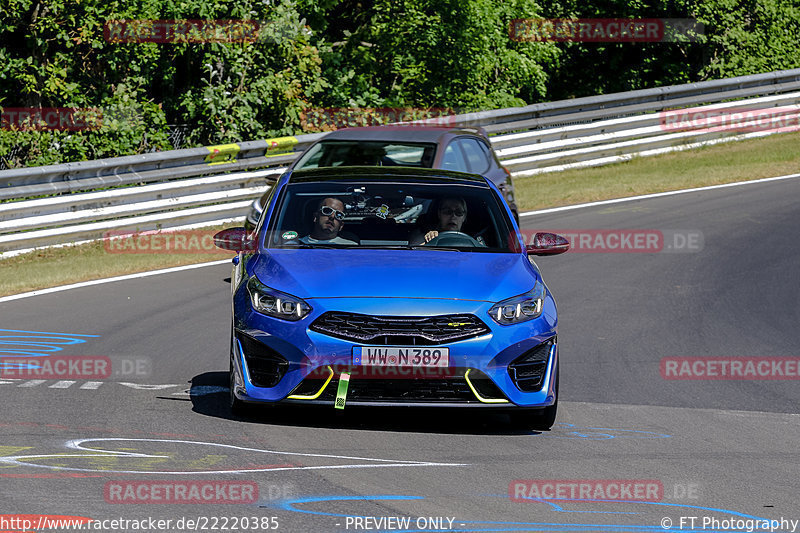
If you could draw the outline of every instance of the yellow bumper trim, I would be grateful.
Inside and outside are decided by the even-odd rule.
[[[288,399],[305,400],[314,400],[318,398],[324,391],[334,376],[334,370],[329,366],[327,367],[329,374],[326,380],[322,386],[315,394],[311,395],[291,395],[287,397]]]
[[[505,399],[496,398],[498,399],[485,398],[480,395],[474,387],[470,380],[468,376],[472,369],[468,369],[464,376],[467,383],[472,392],[478,400],[482,403],[492,404],[507,403],[511,403]]]

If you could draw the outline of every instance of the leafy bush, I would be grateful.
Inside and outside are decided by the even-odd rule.
[[[768,71],[800,66],[800,9],[794,0],[596,0],[506,0],[245,0],[241,2],[205,0],[2,0],[0,24],[0,106],[7,108],[97,108],[104,116],[96,129],[72,131],[8,128],[0,131],[0,167],[48,164],[172,149],[170,133],[178,124],[187,133],[187,145],[207,145],[300,133],[310,110],[324,107],[491,109],[542,101]],[[536,17],[695,17],[707,27],[704,39],[696,43],[530,43],[511,40],[508,29],[512,19]],[[258,40],[239,42],[114,42],[104,37],[103,28],[110,21],[183,19],[258,21]]]

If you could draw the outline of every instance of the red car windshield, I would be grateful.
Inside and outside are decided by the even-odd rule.
[[[395,141],[332,141],[319,142],[302,155],[300,159],[294,167],[294,170],[323,167],[350,166],[407,166],[423,168],[431,168],[436,152],[436,145],[432,143],[407,143]]]

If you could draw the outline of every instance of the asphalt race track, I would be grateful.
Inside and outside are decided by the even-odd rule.
[[[524,217],[525,229],[661,231],[660,251],[640,253],[578,252],[537,260],[560,310],[561,402],[556,428],[542,433],[511,431],[504,416],[484,411],[273,409],[245,419],[231,417],[226,406],[230,306],[229,265],[220,265],[42,295],[0,304],[0,348],[7,357],[33,354],[108,357],[114,372],[102,380],[8,379],[0,380],[0,498],[2,515],[63,515],[108,520],[172,519],[165,531],[204,530],[311,532],[368,531],[746,531],[757,519],[800,520],[800,382],[796,379],[664,379],[663,358],[800,357],[800,179],[791,179]],[[155,492],[133,494],[134,481],[158,482],[172,489],[215,486],[215,492],[200,503],[167,503]],[[108,523],[107,531],[136,531],[138,527]],[[21,531],[20,526],[0,524],[0,531]],[[577,493],[568,487],[591,487],[591,492]],[[559,493],[535,492],[548,486]]]

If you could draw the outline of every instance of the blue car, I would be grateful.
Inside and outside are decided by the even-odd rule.
[[[570,248],[567,239],[550,233],[537,233],[529,244],[522,238],[511,211],[495,184],[480,175],[402,167],[346,167],[291,171],[282,177],[265,203],[265,211],[253,233],[237,227],[216,234],[216,245],[239,252],[233,260],[230,372],[230,402],[233,412],[242,412],[258,403],[323,404],[342,409],[348,406],[419,406],[464,407],[506,410],[516,425],[539,429],[550,429],[556,417],[559,371],[556,304],[531,256],[560,254]]]

